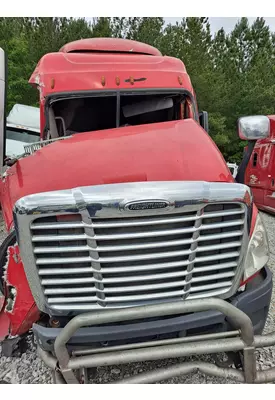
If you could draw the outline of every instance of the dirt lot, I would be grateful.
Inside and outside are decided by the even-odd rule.
[[[8,382],[13,383],[51,383],[51,373],[45,365],[38,359],[34,348],[30,343],[29,348],[26,353],[19,358],[12,358],[0,357],[0,380],[4,379]],[[132,365],[115,366],[98,369],[98,374],[96,379],[96,383],[106,383],[141,372],[150,370],[156,367],[162,367],[171,365],[180,361],[178,360],[164,360],[166,361],[138,363]],[[189,375],[171,379],[164,382],[165,383],[208,383],[212,384],[219,383],[235,383],[233,382],[211,377],[207,377],[201,374]],[[269,265],[275,276],[275,217],[266,214],[262,214],[268,232],[271,254]],[[260,368],[265,367],[275,366],[275,348],[266,348],[258,352],[258,359]],[[272,302],[265,331],[269,332],[275,329],[275,290],[274,288]],[[5,236],[5,231],[3,225],[2,218],[0,221],[0,240],[2,241]],[[207,361],[211,360],[211,356],[203,356],[201,357],[192,357],[191,360],[202,360]]]

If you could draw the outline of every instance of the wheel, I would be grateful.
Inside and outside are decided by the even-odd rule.
[[[3,293],[4,291],[3,283],[2,279],[4,272],[4,267],[7,261],[7,251],[9,246],[13,246],[15,244],[16,240],[16,238],[15,231],[13,231],[5,238],[0,247],[0,289]]]
[[[77,378],[81,384],[89,384],[96,376],[97,372],[97,368],[80,368],[79,370],[75,371]]]
[[[213,357],[215,361],[215,364],[221,368],[228,368],[234,365],[236,369],[242,369],[243,365],[242,358],[242,356],[240,352],[229,352],[225,353],[226,358],[220,358],[219,355],[215,354]]]

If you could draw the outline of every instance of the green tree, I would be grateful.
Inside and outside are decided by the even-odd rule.
[[[275,114],[274,108],[275,86],[274,76],[275,72],[275,34],[271,33],[263,18],[259,18],[250,26],[247,18],[241,18],[232,31],[227,35],[222,28],[212,37],[208,18],[183,18],[180,23],[165,25],[163,17],[104,17],[94,18],[91,23],[84,18],[32,17],[0,18],[0,46],[6,50],[8,55],[8,110],[16,103],[36,105],[38,98],[37,91],[28,84],[28,80],[38,61],[45,53],[58,51],[65,43],[83,38],[96,37],[115,37],[136,40],[155,46],[165,55],[179,58],[183,61],[191,78],[195,90],[199,108],[209,112],[209,120],[210,134],[227,160],[239,162],[242,156],[244,143],[239,140],[236,133],[236,121],[241,115],[262,114]]]
[[[101,17],[99,18],[94,18],[92,26],[92,35],[89,36],[92,37],[112,37],[112,31],[111,22],[111,18],[109,17]]]

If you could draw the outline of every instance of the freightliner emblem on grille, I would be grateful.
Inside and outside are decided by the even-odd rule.
[[[127,203],[124,207],[125,210],[132,211],[152,210],[155,209],[163,209],[168,207],[172,205],[167,201],[161,200],[152,200],[150,201],[136,201]]]

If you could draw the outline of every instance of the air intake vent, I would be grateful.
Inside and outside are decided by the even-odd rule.
[[[158,56],[162,56],[162,54],[155,48],[149,45],[139,42],[130,40],[115,38],[92,38],[90,39],[84,39],[68,43],[61,48],[59,52],[68,53],[110,53],[133,54],[145,55]]]

